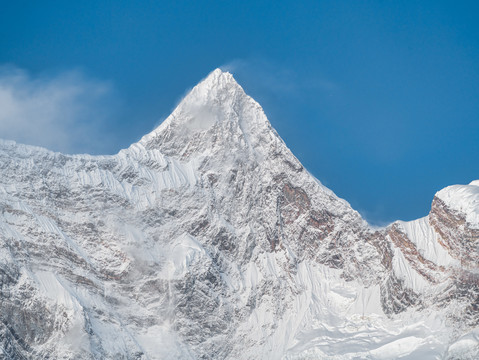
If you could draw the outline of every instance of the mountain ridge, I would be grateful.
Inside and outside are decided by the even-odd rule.
[[[479,353],[478,331],[479,281],[476,276],[478,231],[461,209],[435,196],[429,216],[410,222],[395,222],[384,228],[372,228],[349,204],[320,183],[302,165],[271,126],[259,104],[249,97],[230,74],[217,69],[190,91],[164,123],[125,150],[110,156],[66,155],[10,142],[0,142],[0,307],[0,345],[7,358],[60,357],[70,359],[110,358],[115,359],[222,358],[361,358],[382,359],[411,356],[426,358],[459,358]],[[475,210],[475,192],[466,198],[466,211]]]

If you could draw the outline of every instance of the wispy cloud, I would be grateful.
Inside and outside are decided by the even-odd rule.
[[[262,59],[251,59],[247,60],[243,59],[236,59],[220,67],[224,70],[231,72],[247,78],[247,80],[254,79],[257,86],[262,88],[267,89],[271,92],[282,95],[295,95],[298,93],[300,85],[298,82],[297,75],[291,70],[269,61]]]
[[[305,92],[312,92],[327,93],[334,92],[339,90],[339,85],[323,76],[318,75],[319,71],[314,74],[308,74],[308,77],[301,76],[301,72],[296,71],[290,67],[285,66],[270,60],[269,59],[239,59],[233,60],[221,66],[222,70],[228,71],[239,75],[249,82],[255,83],[256,87],[274,94],[276,96],[284,96],[288,97],[303,96]]]
[[[386,227],[398,219],[386,220],[380,218],[385,216],[384,215],[386,211],[384,206],[380,204],[375,204],[375,207],[371,210],[372,209],[367,210],[363,208],[358,209],[353,206],[354,209],[358,211],[363,219],[367,221],[372,228],[377,229]]]
[[[0,138],[14,140],[18,142],[46,147],[52,150],[70,153],[89,151],[98,152],[108,149],[108,140],[102,133],[102,128],[112,116],[113,89],[110,83],[93,79],[78,70],[63,72],[55,74],[33,76],[25,70],[12,66],[0,66]]]

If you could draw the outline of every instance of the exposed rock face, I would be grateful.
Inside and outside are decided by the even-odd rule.
[[[479,228],[475,228],[472,224],[468,223],[464,214],[462,214],[447,206],[445,202],[436,196],[433,201],[431,211],[430,220],[430,224],[440,236],[441,245],[447,249],[451,256],[460,261],[462,267],[477,269],[479,262]]]
[[[478,354],[476,336],[478,301],[477,253],[478,227],[472,214],[475,192],[469,188],[466,208],[438,192],[429,217],[408,223],[399,222],[375,231],[345,202],[311,176],[291,153],[269,123],[260,106],[243,91],[230,74],[216,70],[191,91],[162,126],[115,156],[64,155],[10,142],[0,142],[0,347],[5,358],[130,359],[202,358],[206,359],[297,358],[394,358],[406,355],[436,358]]]

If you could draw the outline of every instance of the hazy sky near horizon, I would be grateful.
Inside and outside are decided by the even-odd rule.
[[[0,137],[65,152],[114,153],[136,141],[155,127],[170,113],[186,91],[218,66],[231,71],[244,89],[262,105],[272,124],[295,154],[310,172],[359,211],[373,224],[383,224],[396,219],[409,220],[427,215],[434,193],[447,185],[469,182],[479,177],[479,3],[472,1],[409,1],[393,2],[371,1],[171,1],[99,1],[63,2],[46,0],[41,2],[21,1],[3,3],[0,13]]]

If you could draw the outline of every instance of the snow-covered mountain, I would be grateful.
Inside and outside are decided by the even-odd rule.
[[[230,74],[217,69],[191,91],[161,126],[115,156],[68,155],[0,140],[0,357],[11,359],[394,359],[479,359],[479,181],[449,187],[436,193],[429,216],[412,222],[396,222],[383,229],[371,228],[351,206],[325,187],[302,166],[273,129],[260,106],[246,94]]]

